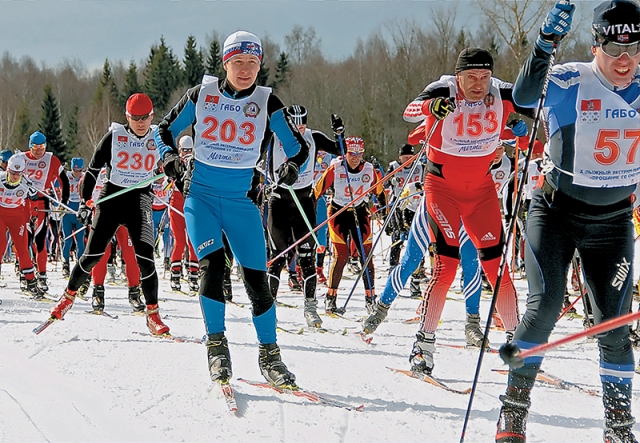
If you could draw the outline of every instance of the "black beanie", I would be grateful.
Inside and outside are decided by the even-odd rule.
[[[467,48],[462,50],[458,57],[455,69],[456,74],[465,70],[474,69],[487,69],[493,71],[494,61],[490,53],[486,50],[479,48]]]
[[[414,153],[413,146],[409,144],[405,144],[399,148],[399,156],[406,155],[413,155]]]
[[[603,41],[610,41],[623,44],[628,44],[640,41],[640,4],[633,0],[610,0],[602,3],[594,9],[594,16],[592,25],[592,29],[596,42]]]

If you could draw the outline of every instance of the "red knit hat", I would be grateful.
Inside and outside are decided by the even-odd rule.
[[[153,107],[151,99],[145,94],[141,93],[136,93],[129,97],[126,103],[126,116],[140,116],[149,115],[153,114]]]

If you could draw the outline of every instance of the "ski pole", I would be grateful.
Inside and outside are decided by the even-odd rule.
[[[362,261],[366,265],[362,267],[365,274],[366,274],[369,285],[370,291],[373,291],[373,281],[367,266],[373,254],[373,247],[371,250],[368,258],[365,252],[364,243],[358,216],[357,209],[353,209],[356,230],[359,240],[359,247]],[[343,166],[345,169],[345,173],[350,196],[353,203],[354,195],[353,188],[350,181],[349,166],[346,157],[345,141],[343,133],[335,134],[340,147],[343,160]],[[344,306],[340,311],[344,312]],[[332,122],[334,119],[334,115],[332,115]]]
[[[338,215],[347,210],[354,204],[364,198],[380,184],[385,182],[397,173],[403,168],[409,165],[418,158],[419,153],[413,156],[399,167],[382,178],[380,182],[370,187],[360,195],[354,198],[353,201],[339,209],[313,230],[315,232],[327,224]],[[267,267],[271,265],[271,263],[287,253],[311,235],[311,233],[307,233],[307,234],[295,242],[286,249],[267,262]]]
[[[520,182],[516,199],[512,207],[512,215],[507,232],[507,237],[504,243],[504,249],[502,254],[497,276],[484,333],[483,345],[481,346],[473,381],[469,400],[461,432],[460,443],[463,443],[470,416],[473,401],[477,387],[481,367],[486,347],[488,347],[488,337],[492,321],[492,315],[497,303],[497,299],[507,261],[508,246],[514,233],[514,229],[524,189],[525,180],[533,150],[533,147],[543,111],[543,105],[546,98],[550,77],[551,71],[553,67],[560,38],[556,36],[553,41],[553,45],[537,109],[531,132],[528,149],[523,168],[523,178]]]
[[[170,205],[171,204],[163,201],[164,200],[159,200],[162,204],[166,206],[168,209],[173,211],[184,218],[185,216],[185,214],[174,207]]]
[[[97,201],[93,202],[93,205],[97,205],[130,191],[136,189],[146,186],[157,180],[166,176],[165,173],[160,173],[133,185],[120,190],[112,194],[106,196],[97,200]]]
[[[517,368],[522,367],[526,358],[534,356],[542,355],[547,351],[582,338],[595,335],[609,331],[632,323],[640,318],[640,311],[638,311],[613,318],[584,330],[575,333],[553,342],[545,343],[539,345],[533,348],[523,351],[513,342],[505,344],[500,348],[500,357],[512,368]]]
[[[578,301],[582,299],[583,295],[581,294],[582,295],[578,295],[574,301],[565,308],[563,310],[558,318],[558,320],[559,320],[576,305]]]
[[[409,173],[408,177],[412,177],[415,170],[419,162],[419,156],[426,152],[429,141],[440,121],[439,119],[431,128],[417,155],[418,156]],[[373,243],[372,250],[373,251],[385,230],[393,215],[401,199],[397,199],[388,214],[382,227],[379,235]],[[358,276],[344,304],[338,311],[340,313],[346,312],[346,307],[363,273],[361,272]],[[368,264],[373,254],[372,253],[363,266],[364,269]],[[401,194],[409,183],[405,182],[400,193]],[[404,165],[393,171],[391,172],[395,172],[401,169]]]
[[[84,226],[74,231],[69,235],[62,240],[64,241],[68,240],[68,239],[73,237],[80,232],[81,232],[87,228],[87,226]]]
[[[585,319],[588,323],[593,318],[593,314],[591,309],[589,296],[586,289],[585,284],[581,278],[581,272],[580,259],[577,251],[576,250],[572,259],[572,265],[575,270],[579,289],[581,296],[583,303],[583,308]]]
[[[28,184],[29,187],[35,190],[42,195],[57,205],[58,205],[63,208],[72,213],[75,214],[78,212],[52,197],[45,192],[41,190],[30,184]]]
[[[299,210],[301,215],[311,234],[316,244],[316,247],[320,245],[320,243],[310,222],[307,217],[301,204],[294,190],[291,186],[287,186],[288,189],[296,205]]]

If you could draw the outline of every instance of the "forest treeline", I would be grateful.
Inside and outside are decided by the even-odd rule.
[[[389,21],[380,31],[358,41],[351,55],[337,61],[326,58],[321,49],[321,38],[312,27],[295,26],[280,45],[268,36],[261,36],[265,59],[258,78],[259,84],[272,87],[285,104],[302,104],[309,109],[309,127],[330,133],[330,113],[337,113],[345,120],[347,134],[363,136],[369,154],[387,162],[394,158],[413,126],[403,121],[402,113],[406,105],[430,82],[452,71],[458,54],[464,47],[477,46],[490,50],[496,59],[495,76],[507,81],[514,81],[523,60],[528,56],[544,16],[554,3],[547,0],[484,0],[476,3],[443,3],[430,9],[425,6],[425,16],[414,22]],[[191,35],[180,50],[169,47],[163,38],[151,46],[148,57],[142,61],[105,60],[102,70],[90,71],[79,61],[66,61],[55,67],[40,65],[27,56],[17,59],[9,53],[2,55],[0,66],[0,149],[26,150],[30,133],[38,128],[48,136],[49,149],[66,161],[75,155],[90,159],[95,146],[113,121],[124,122],[124,103],[130,94],[143,91],[153,99],[156,123],[188,88],[199,83],[205,73],[224,77],[220,48],[225,37],[212,30],[207,41],[200,44]],[[574,31],[562,42],[559,60],[585,61],[590,59],[589,8],[585,7],[584,19],[574,22]],[[475,32],[458,23],[458,7],[477,8]]]

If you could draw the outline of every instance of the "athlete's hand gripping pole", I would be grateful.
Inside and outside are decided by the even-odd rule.
[[[420,150],[416,155],[418,156],[413,164],[408,176],[408,177],[412,177],[419,162],[420,156],[425,153],[430,139],[441,120],[437,120],[432,126]],[[371,250],[373,251],[385,231],[387,226],[392,219],[395,211],[401,200],[400,198],[396,199],[387,216],[378,236],[374,242]],[[338,308],[338,312],[342,314],[342,313],[346,312],[346,307],[360,279],[362,278],[363,272],[361,271],[356,280],[344,304],[341,308]],[[363,270],[366,268],[374,254],[370,254],[363,266]],[[400,196],[404,191],[404,189],[409,185],[408,180],[406,180],[400,192]],[[403,165],[393,171],[401,170],[404,166]]]
[[[543,111],[543,106],[546,98],[551,72],[555,62],[558,45],[563,35],[560,31],[566,33],[570,27],[570,14],[574,6],[567,1],[560,1],[549,15],[556,14],[556,8],[561,10],[557,15],[563,23],[553,23],[549,28],[552,33],[553,43],[546,75],[544,79],[543,86],[531,132],[527,153],[523,169],[523,177],[519,185],[516,199],[513,204],[513,215],[509,224],[497,276],[485,327],[483,345],[481,346],[469,400],[461,432],[460,443],[463,443],[478,382],[481,367],[485,350],[488,344],[488,337],[492,321],[492,315],[497,303],[497,299],[506,266],[508,248],[517,218],[514,214],[517,214],[522,201],[528,168],[533,151],[533,147]],[[570,12],[568,21],[562,12]],[[559,5],[569,5],[569,8],[559,7]]]

